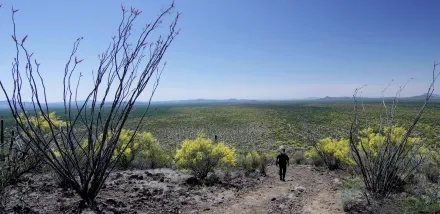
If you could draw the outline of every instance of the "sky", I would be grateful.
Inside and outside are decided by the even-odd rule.
[[[351,96],[356,88],[367,85],[362,91],[362,97],[381,97],[383,88],[392,83],[385,96],[394,95],[398,87],[413,78],[401,95],[410,96],[426,93],[432,77],[432,68],[435,60],[440,60],[440,2],[433,0],[420,1],[392,0],[387,1],[309,0],[221,0],[175,0],[175,10],[182,13],[178,26],[182,30],[163,57],[167,64],[153,99],[157,101],[192,99],[293,99],[332,96]],[[65,64],[72,49],[73,43],[79,36],[84,38],[77,53],[78,58],[85,59],[76,70],[91,79],[91,72],[98,67],[98,54],[105,50],[116,32],[121,16],[121,3],[127,7],[132,6],[142,11],[136,26],[141,27],[150,22],[173,1],[165,0],[84,1],[50,1],[0,0],[0,79],[11,93],[12,87],[11,69],[16,50],[12,38],[11,6],[20,10],[16,14],[17,32],[19,39],[27,35],[26,45],[41,65],[41,72],[46,84],[48,102],[62,101],[62,81]],[[87,94],[92,86],[85,80],[80,89],[81,96]],[[149,100],[151,91],[149,87],[138,100]],[[167,18],[159,32],[164,32],[169,23]],[[4,93],[0,93],[0,101],[5,99]]]

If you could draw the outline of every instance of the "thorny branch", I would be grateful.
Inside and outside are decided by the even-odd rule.
[[[101,188],[110,171],[115,167],[122,153],[130,144],[129,142],[119,153],[115,153],[119,136],[136,101],[147,87],[151,85],[152,90],[147,109],[143,114],[134,128],[134,132],[131,138],[130,143],[143,123],[152,98],[158,86],[160,78],[166,63],[161,63],[163,56],[179,32],[176,27],[181,14],[177,13],[169,26],[167,36],[159,36],[157,40],[151,40],[152,32],[157,31],[165,16],[171,14],[174,8],[174,2],[167,9],[160,13],[155,21],[146,25],[136,37],[133,32],[134,22],[140,15],[142,11],[132,8],[128,10],[121,5],[122,19],[119,25],[117,34],[104,52],[99,55],[99,66],[93,73],[93,84],[92,88],[83,101],[79,101],[79,91],[83,74],[79,73],[78,81],[73,79],[79,64],[84,60],[77,58],[76,54],[83,37],[79,38],[74,42],[72,51],[64,68],[63,89],[63,112],[61,117],[64,122],[64,126],[57,126],[49,116],[50,112],[47,100],[47,89],[40,71],[40,65],[28,51],[24,44],[28,36],[19,40],[16,31],[15,15],[18,10],[12,9],[13,39],[16,49],[16,56],[13,63],[12,73],[14,84],[11,93],[0,80],[0,86],[5,94],[11,111],[17,125],[18,134],[21,140],[30,145],[34,151],[42,155],[46,163],[50,166],[62,177],[68,181],[89,206],[94,206],[94,200]],[[41,123],[32,119],[40,117],[49,125],[49,134],[43,132]],[[29,88],[31,92],[30,102],[25,102],[24,88]],[[25,69],[20,69],[20,56],[25,58]]]

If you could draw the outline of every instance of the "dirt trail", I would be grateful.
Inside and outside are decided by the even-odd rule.
[[[233,214],[244,213],[260,214],[261,213],[307,213],[311,214],[332,213],[344,213],[341,208],[340,199],[340,193],[337,182],[333,182],[336,177],[332,172],[323,171],[310,166],[294,165],[287,168],[286,182],[280,181],[277,172],[276,166],[269,166],[268,171],[268,175],[262,183],[252,188],[239,193],[234,201],[228,201],[217,207],[211,207],[209,213],[229,213]]]

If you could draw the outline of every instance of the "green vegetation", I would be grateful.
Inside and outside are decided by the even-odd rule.
[[[266,165],[273,160],[279,146],[285,146],[291,158],[291,163],[310,163],[311,159],[317,165],[322,165],[327,161],[319,155],[320,151],[328,158],[327,165],[338,165],[330,168],[350,168],[354,163],[351,157],[348,140],[350,125],[352,121],[353,104],[349,102],[278,102],[266,103],[261,102],[249,104],[237,104],[153,106],[154,111],[150,111],[148,118],[131,145],[124,153],[119,166],[124,168],[135,167],[145,167],[150,168],[174,165],[176,167],[192,173],[201,179],[214,169],[224,166],[235,166],[248,172],[259,171],[264,174]],[[408,146],[415,145],[421,142],[426,142],[419,152],[424,155],[424,161],[415,173],[423,175],[432,183],[439,182],[440,168],[439,138],[440,126],[435,126],[437,119],[440,118],[439,102],[434,101],[429,104],[412,134]],[[380,114],[384,111],[381,103],[364,103],[370,129],[364,129],[360,134],[359,146],[363,146],[374,155],[379,147],[383,147],[383,137],[386,130],[378,130]],[[401,102],[395,114],[395,126],[391,135],[391,143],[399,142],[404,132],[419,110],[421,102]],[[405,212],[411,212],[418,209],[430,211],[436,209],[435,205],[423,204],[428,195],[420,193],[414,194],[399,201],[398,206]],[[358,176],[353,182],[343,180],[343,201],[348,205],[356,202],[349,199],[355,196],[361,201],[365,187]],[[119,141],[119,150],[126,145],[129,134],[146,108],[139,106],[132,112]],[[13,125],[6,111],[0,111],[0,115],[4,116],[7,126]],[[214,142],[214,135],[218,136],[218,141]]]
[[[119,166],[126,169],[131,167],[134,161],[138,165],[142,165],[147,161],[150,168],[154,168],[162,166],[171,159],[160,146],[156,140],[151,133],[147,132],[136,133],[133,139],[131,139],[134,133],[134,130],[128,130],[122,129],[119,139],[118,147],[115,151],[114,156],[117,156],[120,152],[121,154]]]
[[[418,198],[406,198],[400,201],[399,201],[397,205],[400,209],[402,213],[439,213],[440,211],[440,203],[434,202],[435,203],[429,202],[428,203],[426,199]]]
[[[349,153],[350,148],[349,145],[349,141],[346,139],[335,140],[335,139],[326,138],[317,142],[315,146],[312,146],[309,150],[305,152],[305,157],[313,159],[315,162],[320,158],[330,170],[340,169],[343,165],[350,166],[356,163],[350,158]]]
[[[253,172],[257,170],[261,173],[261,174],[266,175],[266,168],[270,161],[274,159],[274,154],[269,152],[259,152],[255,150],[254,150],[247,152],[243,152],[243,154],[238,154],[236,158],[238,167],[243,169],[247,171],[248,172]]]
[[[213,170],[220,167],[235,166],[235,148],[231,148],[227,146],[222,142],[216,143],[213,144],[211,140],[206,138],[201,132],[196,139],[192,140],[185,140],[182,145],[180,149],[177,150],[175,158],[175,162],[177,167],[181,169],[188,170],[195,176],[202,179],[206,177],[209,172],[213,172]]]

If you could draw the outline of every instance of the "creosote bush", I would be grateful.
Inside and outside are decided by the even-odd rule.
[[[231,148],[226,145],[222,142],[217,143],[213,143],[211,139],[205,137],[204,133],[200,133],[196,139],[192,140],[188,139],[184,141],[180,148],[176,152],[175,159],[174,157],[175,164],[179,169],[188,170],[192,174],[198,178],[203,179],[207,176],[209,172],[213,172],[217,168],[232,166],[235,166],[235,148]]]

